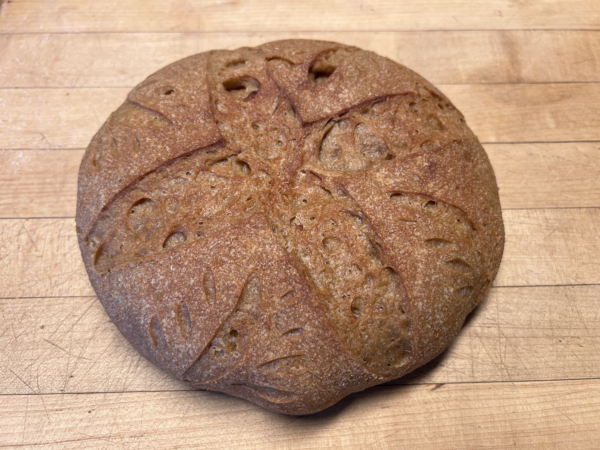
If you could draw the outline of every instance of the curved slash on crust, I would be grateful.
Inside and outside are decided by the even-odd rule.
[[[162,119],[169,123],[171,126],[175,125],[173,121],[165,114],[157,110],[144,105],[142,103],[134,101],[134,100],[127,99],[127,103],[128,102],[140,108],[158,116]]]
[[[296,392],[282,390],[269,386],[265,386],[248,383],[235,383],[230,386],[251,390],[250,391],[254,394],[269,402],[278,404],[293,403],[298,397]]]
[[[236,304],[231,312],[223,322],[207,345],[202,351],[197,359],[183,372],[183,379],[195,378],[196,379],[204,377],[201,382],[215,383],[228,376],[241,360],[235,357],[235,353],[241,354],[246,346],[251,344],[255,331],[255,324],[259,321],[261,299],[259,278],[254,271],[248,278],[244,286]],[[217,369],[216,376],[211,373],[217,360],[221,365]],[[224,366],[226,368],[219,373],[218,369]],[[198,368],[201,373],[194,373]],[[196,377],[190,377],[193,373]],[[225,355],[227,359],[222,359]]]
[[[181,302],[177,308],[177,312],[176,316],[179,327],[180,332],[184,340],[187,341],[190,339],[192,330],[192,323],[191,318],[187,304],[185,302]]]
[[[86,247],[90,249],[87,257],[95,257],[92,262],[97,272],[104,273],[113,268],[136,261],[145,260],[153,254],[169,251],[172,246],[165,246],[164,242],[176,231],[183,236],[178,244],[188,245],[200,238],[206,237],[207,233],[213,234],[250,217],[252,207],[241,202],[245,191],[249,191],[243,187],[254,180],[236,176],[228,177],[217,171],[209,164],[222,153],[228,157],[229,166],[233,165],[226,146],[219,144],[182,155],[166,162],[154,170],[141,176],[134,182],[109,201],[93,223],[85,239]],[[140,223],[134,231],[128,223],[133,207],[144,200],[155,206],[146,224]],[[160,191],[152,186],[155,177],[164,177],[172,181],[184,181],[188,189],[183,197],[177,199],[176,187],[181,185],[168,184],[175,187]],[[195,220],[185,209],[180,207],[171,212],[167,202],[174,199],[173,208],[198,196],[203,196],[203,207],[197,206],[195,211],[200,217]],[[220,192],[215,195],[215,191],[207,191],[215,186],[200,176],[216,178]],[[193,229],[181,230],[181,223],[191,224]],[[232,206],[231,211],[225,214],[224,208]],[[180,171],[185,179],[179,176]],[[192,168],[186,167],[195,164]]]
[[[148,329],[149,334],[153,345],[157,352],[164,358],[168,358],[170,354],[170,349],[163,330],[162,324],[159,319],[155,315],[151,319]]]
[[[259,370],[271,372],[277,374],[281,374],[285,375],[286,373],[293,372],[297,377],[309,371],[307,364],[306,355],[302,354],[293,354],[291,355],[285,356],[273,359],[257,365],[256,368]],[[279,366],[284,366],[283,368]]]
[[[453,302],[460,301],[466,309],[475,287],[479,285],[481,277],[471,269],[472,266],[463,260],[477,258],[477,244],[468,239],[457,239],[453,231],[449,226],[425,216],[425,212],[395,206],[383,186],[366,182],[364,174],[339,180],[352,198],[360,207],[381,241],[384,253],[391,255],[393,267],[398,273],[409,298],[408,313],[412,320],[418,323],[428,323],[435,330],[445,330],[449,333],[457,333],[460,326],[455,317],[461,308],[452,307]],[[427,355],[434,356],[442,350],[435,345],[443,340],[433,332],[428,342],[417,342],[413,349],[417,358]],[[432,240],[452,242],[456,245],[440,249],[426,243]],[[439,251],[448,253],[450,261],[440,258]],[[453,298],[447,295],[448,286],[456,294]],[[399,213],[403,216],[395,221],[390,221],[389,217],[398,217]],[[433,200],[443,205],[442,200]]]

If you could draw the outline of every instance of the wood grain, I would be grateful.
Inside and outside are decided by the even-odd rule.
[[[129,33],[126,39],[119,33],[0,35],[0,87],[133,87],[153,72],[184,57],[218,48],[232,49],[243,46],[253,46],[273,40],[294,38],[332,40],[374,51],[405,65],[435,84],[526,83],[553,82],[600,81],[600,60],[596,51],[600,44],[600,32],[584,31],[520,31],[505,31],[391,32],[356,33],[352,32],[202,33]]]
[[[589,209],[541,209],[511,210],[503,212],[506,238],[506,244],[502,263],[494,284],[498,286],[583,284],[600,283],[600,218],[600,208]]]
[[[535,142],[600,140],[600,83],[584,84],[454,85],[438,86],[465,115],[468,124],[482,142]],[[89,89],[55,89],[14,89],[0,90],[0,149],[85,148],[95,133],[106,119],[125,99],[129,88]]]
[[[74,219],[17,219],[0,221],[0,297],[31,297],[93,295],[93,290],[88,280],[78,247]]]
[[[557,144],[488,144],[484,146],[493,166],[498,184],[502,208],[546,208],[569,207],[600,207],[600,143],[559,143]]]
[[[458,338],[444,354],[415,372],[388,384],[459,383],[486,381],[517,381],[596,377],[600,371],[600,324],[598,320],[600,308],[600,286],[569,286],[532,288],[493,288],[487,298],[468,319]],[[47,394],[93,392],[123,392],[189,389],[187,385],[176,380],[146,361],[118,332],[95,297],[62,297],[30,299],[0,299],[0,346],[3,350],[0,356],[1,395],[38,393]]]
[[[502,264],[495,282],[495,286],[519,286],[585,284],[600,284],[600,273],[597,269],[600,264],[600,208],[583,209],[544,209],[508,210],[503,212],[506,234],[506,245]],[[74,219],[15,219],[0,221],[0,297],[78,296],[94,295],[82,263],[76,237]]]
[[[592,207],[600,207],[600,143],[543,144],[486,144],[485,148],[494,168],[500,190],[501,203],[504,209],[525,208]],[[83,155],[84,150],[0,150],[0,218],[57,217],[75,217],[77,174],[79,164]]]
[[[486,86],[481,85],[449,86],[440,86],[441,90],[445,93],[465,116],[468,124],[482,142],[531,142],[600,140],[600,103],[595,100],[600,97],[600,84],[585,84],[507,85]]]
[[[454,2],[435,0],[424,3],[419,0],[407,0],[400,2],[394,0],[330,1],[308,0],[291,4],[275,0],[227,1],[183,0],[148,1],[144,0],[88,2],[77,0],[55,0],[51,2],[41,2],[33,0],[7,1],[3,9],[0,24],[0,33],[11,33],[106,31],[209,31],[213,32],[232,31],[306,31],[319,30],[342,31],[508,29],[600,29],[600,7],[595,0],[572,0],[565,2],[542,0],[531,1],[499,0],[490,3],[473,0]]]
[[[22,90],[0,90],[0,149],[13,149],[82,148],[86,147],[93,136],[108,117],[125,99],[130,89],[34,89]]]
[[[57,217],[74,217],[76,208],[77,180],[78,170],[84,150],[56,150],[52,151],[42,150],[19,151],[3,150],[0,154],[0,218]]]
[[[348,397],[329,410],[312,416],[296,417],[276,415],[241,400],[211,392],[160,392],[152,393],[6,396],[0,403],[0,440],[7,445],[54,445],[66,449],[123,447],[172,449],[193,448],[285,448],[304,449],[327,448],[395,448],[399,449],[468,448],[500,449],[510,447],[533,449],[565,448],[594,449],[600,438],[600,430],[597,419],[600,412],[600,380],[575,380],[559,382],[443,385],[378,387]]]

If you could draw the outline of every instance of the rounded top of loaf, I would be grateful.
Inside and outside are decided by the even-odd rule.
[[[130,92],[125,103],[112,114],[91,141],[80,167],[77,213],[77,231],[83,259],[91,281],[108,314],[126,338],[149,360],[193,385],[237,395],[280,413],[303,414],[321,410],[348,394],[403,375],[440,354],[456,336],[467,314],[481,301],[495,277],[502,254],[504,234],[495,177],[484,150],[456,108],[442,93],[413,71],[375,53],[329,41],[287,40],[231,51],[213,51],[186,58],[157,71]]]

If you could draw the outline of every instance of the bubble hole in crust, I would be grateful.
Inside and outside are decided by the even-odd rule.
[[[84,261],[96,288],[112,273],[162,260],[220,238],[226,232],[261,217],[309,289],[347,353],[364,369],[370,384],[398,377],[435,356],[423,349],[426,336],[447,347],[467,314],[487,290],[499,263],[501,232],[489,236],[482,223],[499,220],[497,193],[480,183],[491,169],[483,150],[459,113],[446,98],[418,76],[394,64],[403,90],[387,88],[369,98],[356,94],[349,105],[321,120],[304,122],[297,95],[319,99],[351,79],[360,95],[363,78],[373,70],[388,73],[390,61],[354,48],[325,43],[294,46],[286,43],[273,47],[212,52],[205,58],[203,89],[208,93],[201,103],[220,138],[210,145],[191,145],[189,150],[140,170],[130,180],[118,165],[141,165],[161,151],[157,142],[169,139],[186,126],[184,115],[192,111],[197,90],[177,81],[185,76],[176,72],[151,85],[142,101],[134,95],[113,114],[89,146],[82,168],[105,182],[116,172],[124,184],[98,212],[87,230],[79,233]],[[250,363],[248,357],[284,306],[301,301],[294,290],[280,293],[278,302],[265,298],[267,289],[258,270],[248,274],[234,304],[187,358],[178,375],[187,381],[244,396],[267,405],[294,403],[310,390],[311,355],[297,342],[311,333],[311,322],[288,323],[278,332],[288,349],[283,354]],[[148,358],[167,368],[197,337],[200,317],[223,306],[224,286],[217,269],[210,265],[202,271],[196,298],[179,299],[142,319]],[[434,323],[451,331],[428,330],[423,318],[436,316]],[[235,375],[251,369],[264,378],[238,380]],[[477,196],[493,202],[491,212],[482,212]],[[281,374],[303,380],[292,388]],[[454,177],[460,166],[466,181]],[[360,189],[374,192],[365,198]]]

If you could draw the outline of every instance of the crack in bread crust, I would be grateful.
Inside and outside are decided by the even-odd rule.
[[[280,412],[299,413],[320,410],[351,392],[399,376],[430,360],[450,344],[467,315],[485,294],[498,269],[503,243],[503,231],[495,179],[484,151],[451,102],[426,81],[405,68],[372,53],[334,43],[314,41],[281,41],[254,48],[211,52],[182,60],[150,77],[130,94],[128,101],[111,116],[90,145],[82,163],[77,218],[80,247],[91,280],[103,304],[125,336],[148,358],[194,385],[229,392]],[[134,280],[164,287],[154,291],[135,285]],[[207,250],[215,249],[220,256],[198,261]],[[252,226],[260,234],[250,240]],[[197,265],[186,279],[180,278]]]

